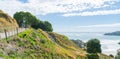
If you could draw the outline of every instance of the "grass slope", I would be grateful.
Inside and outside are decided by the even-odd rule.
[[[42,29],[36,30],[31,29],[24,31],[17,35],[12,37],[9,37],[6,41],[5,39],[1,40],[0,41],[0,58],[13,59],[86,59],[86,56],[85,51],[84,51],[76,46],[73,42],[71,42],[68,38],[63,35],[58,34],[54,33],[49,33],[49,34],[41,30]],[[53,41],[54,40],[56,41]]]
[[[3,29],[10,29],[18,27],[18,25],[15,19],[12,18],[12,17],[0,10],[0,30]]]

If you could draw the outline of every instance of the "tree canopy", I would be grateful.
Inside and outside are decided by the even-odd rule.
[[[28,27],[35,23],[38,19],[33,15],[31,13],[27,12],[19,11],[21,12],[17,12],[14,14],[14,18],[15,18],[17,22],[20,27]]]
[[[42,30],[47,31],[53,31],[53,29],[51,23],[50,23],[47,21],[42,21],[36,18],[37,17],[33,15],[29,12],[25,12],[21,11],[20,12],[16,12],[14,15],[14,17],[16,20],[20,28],[21,27],[31,27],[35,29],[41,28]]]
[[[101,53],[101,45],[99,40],[97,39],[92,39],[88,41],[87,44],[87,52],[90,53]]]

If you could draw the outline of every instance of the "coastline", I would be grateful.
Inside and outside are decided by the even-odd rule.
[[[78,39],[84,41],[82,42],[87,42],[89,40],[93,38],[95,38],[99,39],[101,43],[102,53],[109,55],[112,54],[115,56],[117,52],[117,51],[119,48],[118,42],[119,42],[120,37],[118,36],[108,36],[104,35],[104,32],[92,32],[94,33],[90,32],[89,33],[87,32],[64,32],[60,33],[60,32],[58,33],[63,34],[67,36],[68,38],[76,40]]]

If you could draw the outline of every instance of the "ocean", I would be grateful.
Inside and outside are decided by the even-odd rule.
[[[91,39],[95,38],[99,39],[101,43],[102,53],[109,55],[112,54],[112,55],[116,55],[117,53],[117,51],[120,47],[120,45],[117,43],[120,42],[120,36],[112,36],[104,35],[104,32],[58,32],[61,34],[65,35],[70,39],[74,39],[74,40],[78,39],[84,41],[82,42],[86,42]]]

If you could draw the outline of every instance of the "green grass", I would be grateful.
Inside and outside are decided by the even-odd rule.
[[[76,59],[77,56],[77,59],[80,57],[84,57],[85,59],[86,55],[85,57],[85,52],[81,50],[76,47],[74,47],[74,44],[70,41],[69,41],[67,37],[63,36],[61,36],[61,34],[59,39],[58,37],[58,39],[60,43],[56,42],[55,44],[51,39],[51,38],[48,37],[47,33],[39,29],[40,30],[36,30],[31,29],[27,30],[26,30],[18,34],[18,37],[17,35],[10,37],[6,40],[0,40],[1,45],[0,43],[1,46],[2,44],[1,48],[2,50],[0,52],[0,57],[7,59],[60,59],[58,58],[63,59]],[[75,52],[75,51],[81,52],[83,52],[78,54],[76,53]],[[6,46],[10,47],[9,48],[9,50],[6,49]],[[59,36],[58,34],[55,35],[58,35]],[[64,39],[61,39],[62,38]],[[71,44],[68,44],[69,43]],[[61,44],[63,45],[60,45]]]
[[[66,36],[51,32],[47,33],[43,31],[40,28],[39,30],[29,29],[30,30],[26,30],[22,32],[17,35],[9,37],[8,38],[7,40],[5,39],[0,40],[0,56],[1,58],[10,59],[87,59],[86,51],[85,51],[78,47],[71,41],[66,37]],[[104,56],[109,59],[110,57],[106,55],[100,54],[99,58],[100,56],[100,59],[103,55]],[[50,37],[47,35],[49,35],[53,38],[48,38]],[[54,40],[54,41],[51,40],[55,39]]]

